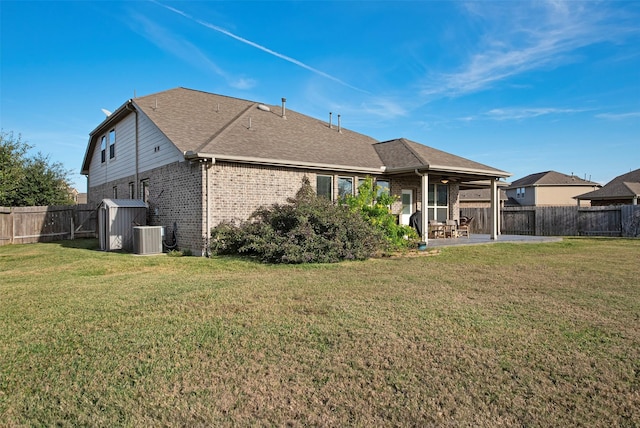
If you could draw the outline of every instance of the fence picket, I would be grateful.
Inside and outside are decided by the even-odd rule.
[[[16,207],[10,208],[0,207],[0,245],[40,242],[44,242],[63,239],[70,239],[84,237],[94,237],[96,232],[96,216],[95,209],[85,204],[80,205],[58,206]],[[72,230],[74,223],[79,226]]]
[[[635,237],[640,236],[640,205],[623,205],[621,206],[595,207],[561,206],[529,207],[506,207],[501,210],[501,233],[519,235],[556,236],[612,236]],[[461,215],[473,217],[472,233],[490,233],[490,208],[479,208],[465,207],[460,210]]]

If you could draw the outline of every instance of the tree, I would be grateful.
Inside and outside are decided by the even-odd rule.
[[[63,205],[73,203],[69,194],[70,171],[64,169],[63,165],[58,162],[51,162],[48,156],[39,153],[29,158],[26,152],[33,147],[22,141],[20,134],[16,138],[12,132],[0,132],[0,206]]]

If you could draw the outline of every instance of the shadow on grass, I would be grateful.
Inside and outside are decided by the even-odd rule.
[[[67,240],[54,241],[48,242],[43,242],[43,244],[48,244],[57,245],[64,248],[82,249],[96,251],[100,251],[99,247],[99,243],[98,239],[94,238],[79,238],[81,239]]]

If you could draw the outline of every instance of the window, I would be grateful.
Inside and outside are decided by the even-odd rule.
[[[520,199],[524,198],[525,194],[525,188],[523,187],[521,188],[517,188],[516,193],[516,199]]]
[[[412,204],[412,191],[410,190],[403,190],[402,193],[401,199],[402,207],[401,214],[405,215],[409,215],[411,214]]]
[[[113,186],[113,199],[117,199],[117,186]]]
[[[428,219],[432,220],[434,219],[442,222],[448,220],[448,186],[441,184],[430,184],[428,190]]]
[[[148,203],[149,195],[149,180],[147,179],[145,179],[141,181],[142,196],[142,200],[147,203]]]
[[[348,195],[353,195],[353,178],[349,177],[338,177],[338,195],[339,199],[344,199]]]
[[[105,163],[106,159],[106,137],[104,136],[102,136],[101,141],[101,162],[104,163]]]
[[[378,191],[377,194],[379,195],[383,193],[385,193],[389,194],[390,192],[390,184],[389,180],[383,180],[380,179],[376,180],[376,186],[378,187]]]
[[[330,200],[334,199],[333,198],[333,190],[332,186],[333,182],[333,177],[331,176],[317,175],[317,195],[320,196],[325,197]]]
[[[109,133],[109,158],[112,159],[115,157],[115,152],[116,134],[115,129],[112,129]]]
[[[134,199],[135,195],[135,191],[134,184],[135,183],[131,182],[129,184],[129,199]]]

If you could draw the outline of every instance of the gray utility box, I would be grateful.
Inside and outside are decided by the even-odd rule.
[[[162,253],[162,245],[164,234],[164,226],[137,226],[133,228],[134,246],[134,253],[142,255],[149,254],[157,254]]]

